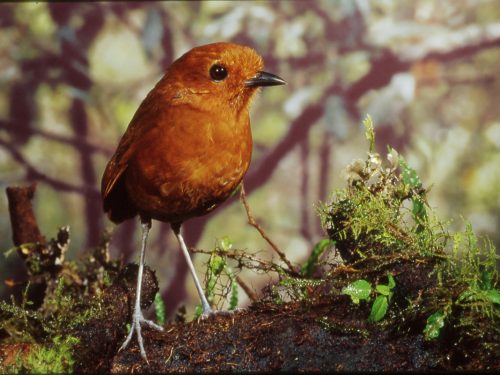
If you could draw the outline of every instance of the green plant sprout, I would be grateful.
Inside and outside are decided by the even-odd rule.
[[[165,304],[159,292],[157,292],[154,299],[154,306],[155,310],[156,320],[159,324],[163,326],[165,324],[166,320],[166,309]]]
[[[34,349],[32,349],[27,357],[23,362],[23,367],[30,373],[37,373],[41,374],[54,373],[72,373],[74,362],[72,355],[72,348],[79,342],[78,338],[72,336],[68,336],[64,338],[60,336],[55,336],[51,345],[39,345]]]
[[[229,298],[229,310],[234,310],[238,304],[238,287],[235,273],[228,264],[226,256],[218,255],[221,253],[227,253],[233,246],[231,239],[227,236],[223,236],[217,243],[209,258],[206,275],[205,290],[205,294],[209,303],[212,305],[217,294],[216,291],[216,287],[221,284],[221,278],[224,274],[228,278],[228,282],[225,286],[221,286],[223,290],[222,289],[221,296]],[[201,304],[198,304],[195,309],[195,318],[199,317],[202,312],[202,308]]]
[[[452,252],[439,271],[440,286],[445,289],[447,279],[448,286],[460,288],[461,293],[447,300],[446,304],[437,311],[433,312],[427,319],[424,334],[426,340],[432,340],[438,338],[447,321],[454,310],[460,309],[468,312],[460,321],[459,325],[475,327],[481,316],[493,321],[500,318],[500,292],[496,287],[498,280],[498,272],[496,266],[497,255],[494,247],[490,241],[485,241],[485,246],[481,248],[470,223],[466,223],[465,231],[453,234]],[[495,329],[500,332],[499,328]]]
[[[365,128],[365,136],[369,143],[369,153],[373,153],[375,146],[375,134],[373,121],[370,115],[366,115],[365,119],[362,122]]]
[[[3,251],[5,258],[7,258],[16,251],[22,250],[20,251],[22,252],[25,250],[23,249],[28,249],[37,246],[37,243],[29,242],[31,243],[24,243],[18,246],[14,246]]]
[[[363,279],[357,280],[349,284],[341,290],[341,294],[349,295],[354,304],[359,304],[361,300],[369,301],[372,293],[374,291],[377,295],[372,305],[370,314],[368,320],[371,322],[378,322],[386,315],[389,303],[393,294],[392,290],[396,285],[395,281],[392,274],[388,273],[388,284],[377,284],[373,290],[371,283]]]
[[[346,168],[347,188],[335,191],[330,203],[319,203],[319,213],[322,225],[344,261],[345,268],[332,266],[331,277],[342,277],[335,283],[343,294],[350,295],[354,304],[369,300],[373,293],[377,295],[372,305],[369,320],[373,322],[381,320],[385,316],[393,294],[394,283],[389,279],[388,285],[378,285],[373,289],[368,279],[392,270],[395,265],[408,271],[414,269],[418,278],[406,277],[403,272],[397,283],[414,294],[405,296],[406,302],[400,298],[394,306],[397,326],[413,322],[424,325],[423,333],[426,340],[438,339],[444,329],[452,329],[458,340],[472,340],[488,354],[500,350],[498,341],[500,314],[500,297],[496,250],[488,239],[480,242],[473,232],[471,225],[467,223],[464,231],[452,234],[447,231],[447,224],[437,218],[427,203],[426,197],[427,191],[416,171],[393,149],[388,147],[387,162],[375,151],[375,135],[372,119],[368,116],[363,122],[370,150],[366,160],[355,160]],[[311,255],[311,264],[304,265],[301,274],[310,278],[318,257]],[[345,270],[362,274],[355,282],[346,276]]]
[[[385,316],[391,299],[393,294],[392,290],[396,285],[395,281],[392,275],[389,272],[388,277],[388,284],[377,284],[375,288],[378,295],[377,296],[372,306],[369,318],[367,319],[371,322],[377,322],[381,320]]]

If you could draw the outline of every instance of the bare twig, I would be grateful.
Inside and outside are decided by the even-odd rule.
[[[263,238],[279,256],[282,261],[286,264],[288,268],[293,274],[297,273],[295,269],[284,253],[280,250],[274,242],[268,237],[264,231],[256,221],[252,215],[247,201],[243,184],[241,184],[240,200],[244,206],[245,210],[247,214],[248,222],[251,225],[256,228]]]
[[[252,302],[256,302],[258,301],[258,297],[254,290],[250,288],[250,286],[245,283],[238,274],[236,277],[237,284],[238,283],[248,296]]]
[[[215,254],[236,261],[238,269],[249,269],[255,272],[260,272],[264,273],[275,272],[278,274],[287,274],[294,277],[297,273],[293,270],[289,270],[271,261],[267,261],[259,258],[248,252],[241,250],[234,249],[236,250],[227,251],[219,249],[220,250],[207,250],[191,248],[192,253],[197,253],[209,255]]]

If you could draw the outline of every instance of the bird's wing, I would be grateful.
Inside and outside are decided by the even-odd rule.
[[[119,222],[136,215],[137,211],[129,201],[125,187],[124,180],[125,173],[137,147],[137,140],[140,139],[153,127],[157,113],[157,108],[153,107],[154,100],[149,94],[139,107],[131,121],[129,126],[121,139],[119,144],[115,153],[107,165],[102,179],[101,190],[104,211],[106,212],[112,221]]]

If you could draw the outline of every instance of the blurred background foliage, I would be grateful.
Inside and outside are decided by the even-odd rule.
[[[496,0],[313,0],[309,1],[43,3],[0,4],[0,182],[3,192],[7,186],[38,181],[35,208],[41,230],[48,237],[55,235],[57,226],[70,224],[72,238],[70,258],[97,245],[106,227],[112,229],[111,255],[137,261],[139,241],[137,220],[131,220],[115,228],[101,213],[100,181],[105,165],[141,101],[173,60],[194,46],[217,41],[230,41],[254,47],[264,58],[267,70],[287,79],[288,86],[262,91],[252,110],[252,127],[255,140],[253,162],[244,182],[254,217],[291,260],[301,263],[318,240],[324,237],[315,209],[317,202],[327,200],[333,190],[344,186],[343,168],[355,158],[364,158],[367,148],[361,121],[367,112],[373,117],[376,126],[378,151],[385,155],[387,144],[397,149],[417,171],[426,186],[431,186],[430,205],[459,229],[463,225],[462,216],[470,220],[476,232],[488,236],[500,248],[500,2]],[[228,235],[235,247],[258,251],[261,257],[274,256],[256,231],[247,225],[244,209],[235,196],[211,214],[185,223],[184,230],[190,247],[212,249],[217,239]],[[183,302],[191,309],[198,298],[168,225],[154,222],[146,262],[157,270],[163,295],[170,313]],[[0,197],[0,250],[12,247],[6,195]],[[2,257],[0,268],[1,280],[22,278],[18,256]],[[242,272],[241,276],[257,292],[270,277]],[[206,258],[195,256],[200,275]]]

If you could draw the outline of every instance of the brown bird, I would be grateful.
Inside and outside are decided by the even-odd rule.
[[[186,259],[202,303],[204,317],[213,313],[197,277],[188,250],[180,233],[181,223],[190,218],[208,213],[229,197],[240,183],[250,164],[252,149],[252,140],[249,115],[251,101],[259,87],[285,84],[284,80],[275,75],[263,71],[263,60],[252,48],[230,43],[213,43],[192,49],[173,63],[163,77],[149,93],[137,110],[104,172],[101,186],[104,211],[113,222],[118,223],[139,215],[142,226],[142,242],[137,283],[137,290],[131,329],[120,350],[126,347],[136,331],[142,357],[147,361],[141,334],[141,322],[159,330],[163,328],[144,318],[140,306],[141,287],[146,243],[152,219],[170,223]]]

